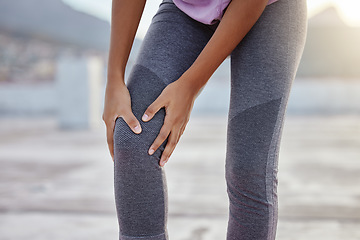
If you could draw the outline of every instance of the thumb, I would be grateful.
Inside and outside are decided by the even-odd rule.
[[[139,122],[133,113],[130,111],[131,112],[122,116],[122,117],[127,124],[133,132],[137,133],[138,134],[142,132],[141,126]]]
[[[161,100],[161,98],[158,98],[147,108],[142,117],[142,120],[145,122],[151,120],[153,117],[164,105]]]

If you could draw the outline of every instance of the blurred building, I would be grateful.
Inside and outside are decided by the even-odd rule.
[[[72,76],[82,76],[88,79],[88,69],[85,65],[96,62],[104,67],[106,63],[110,33],[110,24],[106,21],[97,18],[91,15],[77,11],[59,0],[28,0],[24,1],[0,0],[0,115],[24,114],[28,115],[49,114],[58,114],[60,103],[65,102],[63,97],[58,94],[66,93],[69,99],[73,91],[85,96],[87,94],[80,91],[94,92],[90,88],[86,89],[87,84],[82,81],[85,79],[73,79]],[[59,65],[64,66],[67,62],[74,64],[74,68],[60,69],[69,75],[59,73]],[[61,84],[57,84],[56,79],[60,76],[67,78],[61,80]],[[86,71],[83,73],[70,73],[69,70],[75,71]],[[81,89],[76,88],[79,82],[83,84]],[[101,74],[102,84],[104,83],[104,74]],[[62,90],[57,89],[60,85]],[[80,104],[76,100],[74,103]],[[104,72],[104,68],[100,70]],[[85,101],[83,105],[87,105]],[[73,112],[77,112],[74,108]]]
[[[80,115],[74,118],[74,114],[90,115],[99,117],[99,101],[103,100],[97,93],[93,96],[96,87],[102,92],[105,82],[105,71],[110,35],[110,24],[91,15],[77,11],[59,0],[28,0],[24,1],[14,0],[0,0],[0,115],[12,115],[16,114],[25,115],[54,114],[70,112],[72,116],[63,116],[59,119],[79,119]],[[360,49],[357,45],[360,40],[360,33],[359,28],[350,27],[343,22],[334,8],[330,7],[309,20],[307,40],[303,56],[289,101],[288,112],[304,114],[311,113],[360,112],[359,100],[360,82],[360,69],[357,65],[360,61]],[[229,58],[217,70],[195,103],[193,114],[226,114],[228,109],[230,88],[230,73]],[[141,45],[141,39],[135,39],[132,51],[130,55],[125,78],[134,64]],[[95,73],[87,70],[91,64],[93,70],[99,71],[100,66],[94,67],[95,62],[101,65],[103,61],[102,84],[98,84],[91,76],[100,76],[99,72]],[[94,108],[95,105],[98,111],[90,113],[82,110]],[[59,97],[59,93],[69,95],[64,102],[64,96]],[[65,102],[69,103],[70,107],[60,105]],[[56,78],[60,79],[61,84],[56,84]],[[71,101],[78,104],[71,105]],[[79,112],[75,107],[81,108]],[[59,73],[59,69],[64,72]]]
[[[24,1],[0,0],[0,83],[20,83],[29,84],[43,82],[50,82],[54,80],[56,68],[56,59],[61,55],[70,55],[75,56],[95,54],[105,58],[109,42],[110,27],[108,22],[99,19],[92,16],[75,10],[65,4],[60,0],[30,0]]]

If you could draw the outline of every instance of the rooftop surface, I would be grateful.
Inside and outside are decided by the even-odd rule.
[[[113,189],[113,163],[107,149],[104,126],[90,130],[58,130],[56,119],[50,117],[38,118],[0,118],[0,231],[2,240],[18,240],[22,239],[41,240],[77,240],[90,239],[113,240],[118,239],[118,230]],[[286,117],[281,143],[279,163],[279,221],[277,235],[277,240],[333,240],[342,239],[351,240],[360,239],[360,123],[360,116],[291,116]],[[226,117],[208,118],[198,116],[191,118],[179,143],[165,168],[169,193],[169,212],[168,227],[170,240],[225,240],[227,219],[228,203],[225,186],[224,170],[226,137]]]

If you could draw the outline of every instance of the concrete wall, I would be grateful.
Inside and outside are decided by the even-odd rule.
[[[30,85],[0,85],[0,113],[2,116],[7,115],[28,115],[51,114],[55,114],[56,110],[56,105],[57,101],[56,94],[56,90],[54,84]]]
[[[57,73],[55,85],[58,99],[56,107],[60,128],[92,128],[101,123],[101,104],[102,100],[101,92],[104,81],[104,64],[100,57],[84,57],[80,58],[64,56],[58,59]]]
[[[340,79],[301,79],[299,78],[294,81],[289,100],[287,114],[339,114],[343,113],[354,114],[360,114],[360,81]],[[59,107],[56,86],[54,83],[53,85],[33,86],[0,86],[0,113],[2,116],[7,115],[32,115],[51,114],[56,115]],[[210,115],[227,114],[230,92],[229,81],[214,81],[212,79],[208,83],[203,91],[194,104],[193,114],[205,114]],[[92,106],[98,110],[91,112],[95,115],[90,118],[96,118],[101,121],[101,112],[103,108],[104,88],[103,83],[94,96],[100,94],[98,103],[85,103],[88,107]],[[82,113],[81,111],[75,114],[80,113],[88,116],[89,109]],[[68,104],[78,104],[75,99]],[[77,84],[81,87],[80,80]]]
[[[18,84],[14,84],[0,85],[0,115],[4,116],[9,115],[53,115],[57,117],[60,128],[90,128],[98,126],[102,121],[101,116],[103,105],[103,94],[105,73],[103,60],[97,56],[85,57],[75,57],[63,56],[58,59],[56,81],[48,84],[34,84],[30,85]]]

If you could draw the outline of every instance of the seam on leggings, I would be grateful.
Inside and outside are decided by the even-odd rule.
[[[250,109],[266,103],[276,100],[280,99],[279,98],[275,98],[273,99],[269,99],[265,101],[258,103],[257,103],[253,105],[245,107],[247,108],[242,109],[238,112],[235,113],[232,117],[228,118],[228,124],[229,126],[230,122],[240,114]]]
[[[230,118],[230,111],[229,113],[227,122],[229,123],[236,117],[241,113],[247,110],[260,105],[267,103],[271,101],[277,100],[280,98],[276,97],[278,98],[273,98],[265,100],[255,104],[248,106],[245,107],[247,108],[242,109],[238,112],[237,112],[232,116]]]
[[[144,68],[145,68],[155,75],[157,77],[159,77],[157,78],[163,82],[161,83],[164,83],[166,88],[167,84],[168,85],[161,77],[149,68],[148,67],[138,63],[139,64],[135,64],[140,66]]]
[[[120,240],[135,239],[146,239],[157,238],[163,236],[167,235],[165,234],[167,233],[161,233],[161,234],[150,236],[140,236],[136,237],[132,236],[121,235]]]

